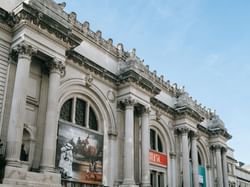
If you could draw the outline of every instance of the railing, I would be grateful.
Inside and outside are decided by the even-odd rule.
[[[72,181],[62,180],[61,183],[63,187],[104,187],[103,185],[93,184],[85,184],[80,182]]]

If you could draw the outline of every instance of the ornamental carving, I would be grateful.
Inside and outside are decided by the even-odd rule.
[[[63,62],[56,59],[53,59],[48,65],[50,72],[53,72],[58,73],[62,76],[65,76],[66,71],[65,70],[65,65],[62,63]]]
[[[136,102],[135,103],[135,99],[134,99],[130,96],[126,98],[125,97],[124,102],[125,106],[134,106]]]
[[[92,85],[93,81],[93,77],[91,75],[87,75],[85,78],[86,86],[89,87]]]
[[[30,45],[25,42],[23,42],[19,44],[13,49],[16,50],[17,53],[19,57],[22,56],[26,56],[31,57],[36,51],[36,49],[35,49]]]
[[[183,127],[181,127],[177,128],[177,132],[178,132],[183,135],[186,134],[187,134],[191,131],[190,128],[189,128],[185,126]]]

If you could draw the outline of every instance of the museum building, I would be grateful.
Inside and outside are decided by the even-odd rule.
[[[121,42],[114,47],[112,39],[104,40],[101,31],[92,32],[88,22],[80,23],[75,12],[67,13],[64,10],[66,3],[57,3],[51,0],[11,0],[0,2],[0,115],[1,151],[0,160],[2,180],[0,186],[17,187],[31,186],[36,187],[84,186],[159,187],[217,187],[250,186],[250,173],[236,165],[236,161],[233,156],[233,150],[227,146],[227,141],[232,137],[227,131],[223,122],[215,112],[201,105],[188,94],[183,87],[179,87],[150,69],[136,54],[136,49],[126,52]]]

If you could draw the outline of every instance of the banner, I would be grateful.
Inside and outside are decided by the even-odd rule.
[[[60,121],[59,123],[58,130],[57,155],[56,153],[56,165],[60,170],[63,179],[92,184],[101,184],[102,182],[103,155],[103,136],[90,130],[67,124]]]
[[[199,183],[200,183],[202,187],[206,187],[206,174],[205,167],[203,166],[199,166]]]
[[[149,153],[149,162],[152,164],[164,167],[166,167],[168,163],[167,155],[162,153],[157,152],[152,150],[150,150]]]

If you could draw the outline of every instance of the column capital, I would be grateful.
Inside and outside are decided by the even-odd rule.
[[[10,53],[10,58],[11,56],[12,61],[17,62],[18,58],[26,58],[30,59],[31,58],[33,54],[37,52],[37,49],[32,46],[26,42],[24,41],[18,44],[14,47],[12,49]]]
[[[151,111],[151,108],[149,107],[144,106],[146,107],[143,108],[142,115],[149,115]]]
[[[191,131],[191,139],[196,140],[199,138],[199,133],[194,131]]]
[[[59,60],[55,58],[53,58],[48,64],[48,66],[51,74],[52,73],[57,73],[61,75],[62,76],[66,75],[65,74],[65,66],[62,61]]]
[[[126,98],[123,100],[123,102],[126,108],[127,107],[133,107],[136,103],[135,99],[134,99],[130,96]]]
[[[213,150],[221,150],[226,147],[222,146],[224,145],[218,144],[212,144],[211,147]]]
[[[188,134],[191,130],[189,130],[191,129],[185,126],[181,127],[176,128],[176,130],[182,135]]]
[[[176,153],[175,152],[171,152],[169,153],[170,159],[175,159],[176,157]]]

